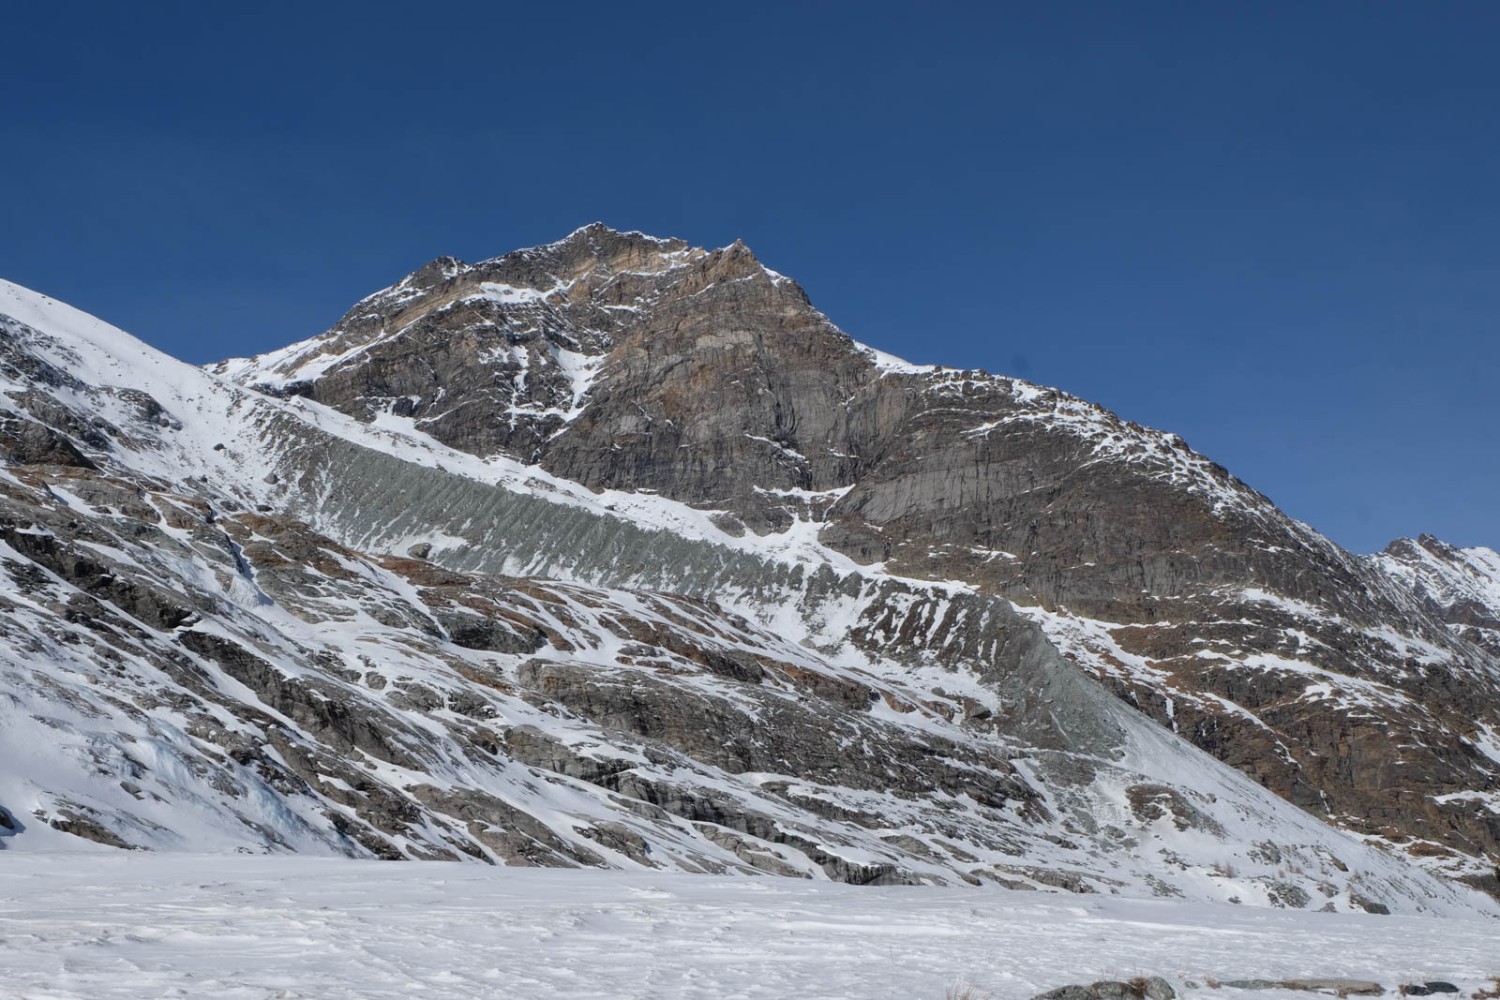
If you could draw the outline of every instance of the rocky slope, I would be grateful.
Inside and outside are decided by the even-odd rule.
[[[933,536],[932,478],[901,454],[907,430],[975,411],[952,403],[972,395],[986,415],[1093,449],[1099,426],[1127,440],[1096,455],[1099,471],[1197,498],[1217,517],[1260,517],[1363,580],[1374,574],[1177,444],[1051,391],[980,375],[912,369],[853,344],[740,246],[712,252],[591,227],[556,245],[471,268],[444,260],[361,304],[326,338],[221,369],[262,392],[177,364],[91,318],[14,286],[0,285],[1,587],[5,685],[0,841],[21,848],[78,840],[154,848],[278,850],[810,875],[856,881],[972,881],[1084,891],[1146,891],[1305,907],[1457,909],[1484,905],[1289,805],[1169,731],[1250,757],[1267,722],[1131,645],[1130,628],[1076,615],[1043,585],[1040,554],[956,556]],[[1383,591],[1345,599],[1345,612],[1391,613],[1390,643],[1426,629],[1462,686],[1493,667],[1384,576]],[[1355,695],[1382,707],[1377,722],[1430,708],[1384,678],[1292,660],[1285,670],[1328,687],[1295,711],[1336,718]],[[1242,587],[1193,598],[1311,618],[1336,638],[1354,626]],[[1252,647],[1224,650],[1225,670],[1246,691],[1274,672]],[[1014,531],[981,506],[947,514],[951,532]],[[1453,778],[1465,795],[1494,788],[1464,757]],[[1433,800],[1426,816],[1484,815],[1473,801]],[[1180,724],[1196,712],[1224,723],[1218,743]],[[1168,723],[1160,726],[1089,677],[1092,672]],[[816,412],[844,390],[875,402]],[[839,446],[813,461],[810,426]],[[871,520],[889,497],[904,497],[901,516]],[[1274,752],[1317,753],[1280,732]],[[706,448],[725,469],[718,482],[702,472]],[[861,539],[890,533],[876,563]],[[972,437],[1022,446],[996,426]],[[1071,453],[1026,459],[1043,473]]]
[[[1373,560],[1382,572],[1413,592],[1440,619],[1462,638],[1500,655],[1500,553],[1484,547],[1459,549],[1428,534],[1414,539],[1399,539]]]
[[[362,421],[489,461],[510,460],[594,491],[672,498],[701,511],[721,536],[750,538],[763,547],[806,541],[877,573],[956,582],[1019,603],[1074,660],[1143,712],[1303,808],[1488,882],[1500,847],[1500,814],[1474,804],[1496,788],[1500,669],[1481,622],[1464,632],[1445,624],[1472,604],[1432,601],[1381,563],[1348,554],[1170,435],[1148,430],[1062,392],[983,372],[913,367],[856,344],[813,308],[797,284],[763,267],[741,243],[713,251],[591,225],[552,245],[470,265],[444,258],[360,303],[327,334],[261,358],[225,362],[216,372],[275,395],[305,397]],[[491,538],[451,557],[472,568],[498,569],[512,558]]]

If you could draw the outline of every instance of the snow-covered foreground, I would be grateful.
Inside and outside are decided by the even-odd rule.
[[[1382,916],[1278,911],[1211,904],[947,887],[867,887],[779,878],[735,879],[673,874],[496,868],[438,863],[383,863],[328,859],[119,854],[0,856],[0,996],[11,998],[221,997],[636,998],[940,998],[961,977],[998,999],[1023,998],[1061,984],[1160,973],[1191,1000],[1308,997],[1304,994],[1211,989],[1209,979],[1341,976],[1375,979],[1392,991],[1401,983],[1444,978],[1468,993],[1500,973],[1500,923],[1487,919]]]

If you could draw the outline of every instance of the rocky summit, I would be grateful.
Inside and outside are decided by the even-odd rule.
[[[951,882],[1079,892],[1140,892],[1299,908],[1499,912],[1500,816],[1500,554],[1419,537],[1372,557],[1347,553],[1169,433],[1146,429],[1064,392],[985,372],[910,365],[856,343],[740,242],[715,251],[593,224],[553,244],[471,264],[443,257],[358,303],[328,332],[259,357],[194,369],[46,296],[0,283],[0,665],[1,847],[38,850],[83,843],[160,850],[296,852],[813,877],[856,882]]]

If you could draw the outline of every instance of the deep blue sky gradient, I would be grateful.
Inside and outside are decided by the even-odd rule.
[[[192,362],[266,350],[325,330],[352,302],[443,253],[474,260],[557,238],[592,219],[716,247],[742,236],[767,265],[799,279],[819,307],[855,337],[915,361],[984,368],[1060,386],[1141,422],[1175,431],[1297,515],[1359,552],[1426,530],[1460,544],[1500,545],[1500,330],[1500,4],[1359,3],[966,3],[346,4],[25,4],[6,11],[0,79],[0,275],[74,303]]]

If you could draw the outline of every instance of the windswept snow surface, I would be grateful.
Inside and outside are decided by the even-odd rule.
[[[8,858],[0,883],[0,997],[93,1000],[176,996],[200,998],[570,998],[940,998],[960,980],[997,1000],[1020,1000],[1061,984],[1155,974],[1165,976],[1186,1000],[1305,1000],[1307,993],[1208,988],[1209,979],[1345,977],[1376,980],[1392,995],[1400,984],[1441,978],[1468,994],[1500,971],[1495,921],[1272,911],[1224,905],[933,887],[859,887],[812,881],[309,859],[77,855]]]

